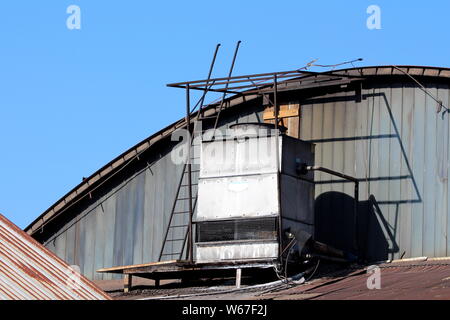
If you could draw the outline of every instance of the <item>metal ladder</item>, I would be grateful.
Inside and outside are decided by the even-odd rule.
[[[172,207],[168,225],[166,230],[162,247],[160,252],[159,261],[165,260],[163,258],[177,256],[176,260],[182,260],[189,232],[189,222],[186,222],[186,217],[189,217],[190,212],[188,203],[190,199],[192,202],[192,212],[194,212],[197,205],[198,181],[191,181],[189,185],[188,180],[189,173],[187,169],[187,162],[183,166],[183,170],[178,185],[174,201]],[[199,169],[190,170],[192,180],[192,173],[199,173]],[[189,198],[188,192],[189,186],[193,192]],[[199,159],[188,155],[191,161]],[[179,251],[172,252],[173,248],[178,247]],[[170,251],[166,251],[171,243]],[[169,233],[172,231],[176,233],[175,235]],[[193,144],[191,146],[196,147]],[[177,218],[181,216],[183,218]]]

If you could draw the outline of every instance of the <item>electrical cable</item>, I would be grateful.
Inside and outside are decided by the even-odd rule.
[[[449,108],[443,105],[443,102],[434,96],[430,93],[428,91],[424,86],[422,83],[421,83],[415,78],[407,72],[398,67],[394,65],[390,66],[401,72],[410,78],[417,84],[418,84],[422,91],[434,100],[438,105],[437,113],[440,113],[443,107],[445,109],[443,113],[442,111],[442,118],[443,118],[445,113],[450,112]]]

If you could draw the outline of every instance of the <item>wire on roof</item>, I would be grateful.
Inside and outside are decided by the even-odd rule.
[[[422,91],[434,100],[438,105],[437,109],[437,113],[441,113],[442,109],[446,109],[441,114],[443,120],[445,113],[450,112],[449,108],[445,106],[444,105],[442,101],[430,93],[425,87],[422,83],[421,83],[415,78],[407,72],[398,67],[394,65],[392,65],[393,68],[401,72],[406,75],[410,78],[417,84],[418,84]]]

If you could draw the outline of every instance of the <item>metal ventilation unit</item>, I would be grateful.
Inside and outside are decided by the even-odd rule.
[[[203,139],[201,146],[201,158],[198,195],[198,206],[194,216],[195,234],[194,256],[197,263],[274,259],[278,258],[288,240],[285,236],[286,232],[292,229],[304,231],[312,235],[314,228],[313,208],[314,204],[314,195],[313,172],[299,173],[299,169],[303,164],[314,165],[314,145],[310,143],[287,136],[269,124],[238,124],[231,127],[225,136],[219,137],[215,135],[214,139]]]

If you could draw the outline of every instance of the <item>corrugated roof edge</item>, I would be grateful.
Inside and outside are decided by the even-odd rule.
[[[83,195],[92,192],[92,188],[101,181],[111,175],[125,165],[135,159],[137,155],[146,150],[156,142],[168,136],[174,131],[185,126],[185,120],[181,119],[166,127],[140,142],[117,157],[94,173],[71,190],[48,209],[40,215],[24,229],[28,234],[32,235],[43,226],[51,219],[73,201]],[[372,77],[393,75],[398,76],[406,76],[391,66],[369,66],[362,67],[333,70],[332,73],[353,73]],[[419,77],[427,77],[450,78],[450,68],[423,66],[398,65],[399,68],[404,68],[408,71],[413,70],[412,75]],[[244,101],[243,97],[239,95],[234,95],[227,99],[227,107],[231,107]],[[207,110],[206,116],[214,114],[218,104],[213,104]],[[246,96],[245,101],[255,98],[256,96],[252,97]],[[280,84],[284,83],[280,80]],[[330,71],[325,72],[330,73]]]
[[[21,244],[20,248],[25,248],[27,241],[30,246],[35,248],[36,252],[41,252],[40,257],[47,256],[52,263],[51,264],[54,269],[62,267],[70,269],[68,264],[51,251],[38,242],[25,232],[22,230],[0,213],[0,223],[6,224],[5,234],[11,233],[11,232],[21,236],[23,238],[15,238],[13,244],[16,242]],[[110,300],[113,299],[91,281],[79,273],[80,287],[82,289],[77,289],[77,294],[82,294],[81,298],[97,297],[101,297],[106,300]],[[31,254],[23,251],[20,255],[21,259]],[[66,290],[65,288],[58,287],[54,290],[60,292]],[[37,265],[33,265],[35,272],[40,269]],[[42,274],[39,278],[34,274],[33,278],[44,279]],[[48,280],[44,282],[48,285],[52,281]],[[17,277],[17,273],[9,276],[13,277]],[[2,244],[5,245],[9,242],[4,239],[6,242]],[[50,269],[48,264],[46,267]],[[58,278],[55,274],[55,279]],[[95,295],[92,293],[95,292]],[[6,274],[7,278],[8,274]]]

